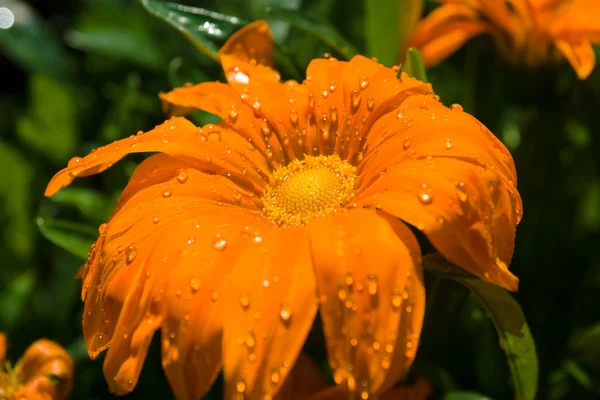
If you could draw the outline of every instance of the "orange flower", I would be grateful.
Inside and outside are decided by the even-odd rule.
[[[510,0],[506,1],[476,0],[440,0],[443,4],[421,21],[406,46],[420,49],[427,67],[438,63],[454,52],[472,37],[485,33],[491,34],[498,48],[508,60],[533,65],[566,58],[575,70],[580,79],[586,79],[594,67],[595,57],[591,42],[600,43],[600,4],[595,0]]]
[[[55,342],[46,339],[42,339],[33,343],[17,363],[14,369],[9,367],[5,370],[0,369],[0,399],[7,400],[59,400],[66,399],[72,389],[73,373],[73,363],[67,351]],[[6,339],[4,334],[0,332],[0,365],[4,364],[4,358],[6,354]]]
[[[112,391],[123,395],[135,387],[153,332],[161,329],[163,368],[178,399],[199,399],[209,388],[223,365],[227,398],[268,398],[276,394],[293,366],[319,307],[335,380],[351,397],[377,395],[392,387],[402,377],[415,357],[424,313],[425,295],[418,242],[403,220],[421,230],[448,259],[483,279],[515,291],[518,281],[507,269],[521,208],[513,161],[507,150],[482,124],[456,106],[449,110],[436,99],[430,86],[358,55],[349,62],[318,58],[309,65],[305,83],[281,82],[272,62],[273,39],[266,23],[258,21],[240,30],[220,49],[221,61],[229,84],[210,82],[178,89],[160,96],[173,113],[201,109],[222,117],[221,123],[200,128],[177,116],[152,130],[112,143],[83,158],[73,158],[49,183],[46,193],[49,197],[76,178],[104,171],[127,154],[137,152],[159,152],[137,166],[109,221],[99,227],[99,238],[91,249],[88,263],[82,268],[84,310],[83,329],[91,358],[109,347],[103,370]]]

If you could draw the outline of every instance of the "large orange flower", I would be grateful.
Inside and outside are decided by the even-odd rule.
[[[5,400],[61,400],[66,399],[72,389],[73,377],[73,363],[67,351],[55,342],[45,339],[38,340],[29,347],[13,369],[4,370],[6,350],[6,336],[0,332],[0,399]]]
[[[508,60],[534,65],[565,57],[575,70],[580,79],[585,79],[591,72],[595,64],[595,57],[591,42],[600,43],[600,3],[595,0],[440,0],[443,4],[427,16],[417,27],[407,45],[420,49],[427,66],[435,65],[454,52],[472,37],[485,33],[491,34],[497,46]]]
[[[154,129],[106,146],[83,158],[75,158],[51,180],[46,192],[49,197],[76,178],[104,171],[130,152],[159,152],[138,165],[108,222],[99,227],[100,236],[91,249],[88,263],[82,268],[84,309],[83,328],[90,356],[109,348],[103,369],[111,389],[118,394],[128,393],[136,385],[153,332],[161,330],[164,371],[178,399],[197,399],[206,393],[223,365],[227,398],[269,398],[276,394],[293,366],[316,315],[320,311],[335,381],[352,397],[380,394],[399,381],[415,357],[423,319],[425,298],[419,245],[405,221],[422,231],[448,259],[486,280],[516,291],[518,280],[506,268],[513,252],[515,228],[522,210],[512,158],[503,145],[477,120],[456,106],[449,110],[436,99],[430,86],[358,55],[349,62],[321,58],[310,63],[305,83],[283,82],[272,66],[273,40],[266,22],[255,22],[236,33],[219,52],[228,83],[211,82],[174,90],[161,96],[171,113],[202,109],[222,117],[220,124],[197,127],[183,117],[174,117]]]

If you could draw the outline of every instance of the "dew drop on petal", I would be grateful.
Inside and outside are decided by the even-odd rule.
[[[464,182],[460,182],[456,187],[458,196],[460,201],[464,203],[465,202],[467,202],[468,198],[468,197],[465,190],[465,186]]]
[[[187,170],[185,169],[180,169],[177,176],[177,181],[182,184],[186,182],[188,178]]]
[[[453,111],[457,111],[461,112],[463,111],[463,107],[459,104],[452,104],[450,107],[451,110]]]
[[[447,139],[445,143],[445,148],[447,149],[451,149],[453,145],[451,139]]]
[[[292,309],[288,306],[284,304],[280,310],[279,314],[281,318],[281,319],[284,323],[289,321],[291,317],[292,313]]]
[[[170,190],[166,189],[162,194],[163,198],[167,198],[171,197],[172,193]]]
[[[405,138],[407,139],[404,141],[403,147],[405,150],[409,148],[412,143],[412,142],[409,138]]]
[[[432,200],[432,196],[430,194],[426,193],[422,193],[417,195],[419,199],[421,202],[422,203],[426,205],[431,204]]]
[[[290,121],[294,127],[295,126],[296,126],[298,122],[298,116],[297,112],[293,110],[290,114]]]
[[[249,332],[246,336],[244,340],[245,343],[248,348],[253,349],[256,345],[256,340],[255,336],[253,332]]]
[[[194,277],[192,277],[190,281],[190,285],[192,292],[197,292],[200,287],[200,281],[198,278]]]
[[[153,217],[153,223],[155,223],[155,224],[159,222],[160,220],[159,216],[155,214]]]
[[[127,250],[126,255],[126,259],[127,263],[130,263],[136,258],[137,254],[137,248],[134,246],[130,246]]]
[[[361,96],[359,92],[355,90],[351,93],[351,110],[353,113],[356,112],[360,104],[361,100]]]
[[[250,300],[248,296],[247,295],[243,295],[240,299],[240,304],[243,308],[247,308],[250,304]]]
[[[225,249],[227,245],[227,243],[225,239],[219,236],[218,236],[214,238],[212,244],[213,249],[218,250],[216,251],[221,251]]]
[[[398,309],[400,306],[402,302],[402,299],[399,293],[395,291],[392,294],[392,304],[394,308]]]
[[[105,223],[104,223],[99,226],[98,231],[100,235],[105,235],[108,229],[108,225]]]
[[[359,84],[360,89],[363,90],[367,89],[368,85],[369,87],[369,82],[367,78],[364,76],[363,75],[360,79]]]

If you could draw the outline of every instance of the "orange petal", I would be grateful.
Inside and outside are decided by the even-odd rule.
[[[579,38],[575,40],[556,39],[554,43],[557,48],[566,58],[574,69],[580,79],[586,79],[592,71],[595,65],[595,54],[592,46],[589,40],[585,38]]]
[[[510,188],[493,168],[458,158],[431,157],[404,162],[388,168],[383,176],[357,196],[354,201],[359,205],[380,208],[422,230],[441,253],[449,260],[483,279],[514,291],[518,285],[518,279],[508,271],[507,266],[512,255],[517,217],[516,213],[517,203],[514,187]]]
[[[226,383],[226,398],[231,399],[242,393],[247,399],[257,399],[275,395],[292,369],[312,324],[317,308],[315,286],[305,228],[275,228],[266,223],[252,228],[250,232],[257,230],[252,239],[253,244],[245,248],[241,253],[225,288],[224,335],[224,375]]]
[[[304,354],[300,354],[291,373],[285,381],[275,400],[305,400],[314,399],[315,394],[326,388],[326,383],[314,361]]]
[[[340,157],[350,159],[354,156],[373,123],[385,112],[400,104],[403,99],[416,92],[431,93],[431,86],[405,76],[401,80],[397,80],[397,72],[390,68],[385,67],[370,59],[357,55],[349,62],[340,62],[333,59],[327,60],[313,60],[307,69],[307,84],[313,105],[313,117],[316,122],[320,154],[331,154],[335,151]]]
[[[272,135],[268,125],[264,118],[255,115],[251,106],[243,102],[239,94],[229,85],[218,82],[208,82],[193,86],[178,88],[168,93],[161,93],[160,97],[163,102],[163,108],[168,115],[183,115],[196,109],[200,109],[219,116],[223,119],[223,123],[227,125],[247,141],[247,146],[256,148],[264,157],[273,162],[273,167],[283,162],[285,156],[281,147],[281,143],[276,136]]]
[[[25,352],[16,365],[16,372],[18,380],[23,383],[23,387],[15,394],[15,399],[29,399],[35,396],[39,396],[44,399],[59,400],[65,399],[71,392],[73,384],[73,363],[67,351],[55,342],[46,339],[42,339],[33,343]],[[61,381],[57,384],[52,382],[48,376],[49,374]]]
[[[235,82],[245,84],[254,79],[266,82],[279,82],[279,75],[274,69],[273,55],[274,41],[273,36],[266,21],[255,21],[242,28],[231,36],[219,51],[221,63],[227,79],[231,83]]]
[[[414,359],[418,344],[424,312],[425,296],[420,263],[420,250],[415,237],[403,223],[382,213],[357,208],[329,215],[310,223],[312,255],[321,303],[320,308],[328,350],[329,360],[334,372],[334,379],[348,395],[365,397],[380,394],[395,384],[404,374]]]
[[[252,150],[248,148],[243,138],[222,127],[211,125],[199,128],[183,118],[173,118],[145,134],[133,135],[129,138],[120,140],[99,149],[84,158],[75,157],[69,163],[68,167],[57,173],[49,183],[45,193],[48,197],[53,195],[61,188],[70,184],[74,178],[93,175],[104,171],[129,153],[149,152],[162,152],[189,163],[191,167],[207,172],[226,175],[248,190],[260,192],[265,183],[269,181],[269,170],[262,157],[257,159],[250,156]],[[263,161],[258,165],[252,164],[251,160]],[[221,135],[227,135],[227,141],[222,140]]]
[[[6,355],[7,346],[6,339],[6,335],[2,332],[0,332],[0,364],[4,362]]]
[[[407,41],[406,48],[413,47],[417,48],[421,53],[426,67],[434,66],[453,53],[467,41],[473,37],[489,29],[486,24],[480,21],[477,10],[465,4],[455,2],[445,4],[437,8],[433,11],[417,25],[412,37]]]

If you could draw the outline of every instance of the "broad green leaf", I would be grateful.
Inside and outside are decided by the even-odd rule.
[[[0,180],[0,218],[2,222],[0,230],[3,244],[20,258],[25,259],[29,258],[31,254],[34,228],[30,209],[32,196],[31,189],[34,171],[32,166],[20,153],[17,149],[0,141],[0,171],[4,171]]]
[[[34,10],[25,1],[15,0],[1,0],[0,6],[8,8],[14,15],[14,24],[9,29],[0,29],[0,50],[27,71],[35,73],[42,73],[62,81],[69,80],[74,70],[74,61],[71,56],[61,44],[56,36]]]
[[[485,310],[487,315],[492,321],[498,334],[500,346],[505,353],[511,373],[515,392],[515,400],[534,400],[537,390],[539,366],[534,342],[521,307],[507,291],[497,286],[474,277],[446,260],[439,253],[423,257],[424,268],[438,272],[445,278],[452,279],[468,288],[478,299]]]
[[[462,392],[450,392],[445,395],[443,399],[444,400],[492,400],[490,398],[474,392],[464,392],[460,391]]]
[[[291,26],[308,33],[314,36],[337,52],[344,58],[348,60],[358,53],[354,48],[351,43],[346,40],[334,27],[327,22],[306,15],[298,11],[280,8],[270,8],[266,10],[274,16],[290,23]]]
[[[44,75],[38,74],[31,76],[29,82],[30,100],[28,112],[17,119],[16,129],[20,139],[29,147],[56,163],[61,163],[68,159],[73,153],[78,139],[78,130],[76,116],[77,111],[76,107],[77,101],[71,89]]]
[[[405,56],[405,60],[401,67],[400,71],[406,73],[410,76],[420,80],[424,82],[428,82],[422,57],[420,53],[417,49],[411,47],[407,51]]]
[[[423,6],[423,0],[364,0],[365,14],[365,35],[367,54],[378,59],[384,65],[391,66],[398,62],[398,57],[404,46],[404,44],[420,17]]]
[[[133,2],[126,4],[113,0],[90,2],[89,7],[86,11],[79,14],[75,28],[67,33],[66,39],[70,46],[82,51],[116,58],[134,63],[142,67],[154,70],[162,70],[167,62],[167,58],[163,55],[160,34],[141,6]]]
[[[97,236],[97,231],[91,226],[75,222],[49,218],[37,217],[36,222],[41,233],[49,240],[56,245],[68,251],[83,260],[87,260],[87,255],[89,248]]]
[[[201,8],[187,6],[171,2],[166,2],[154,0],[140,0],[143,5],[150,13],[172,25],[191,41],[201,52],[216,61],[219,60],[218,52],[220,44],[224,43],[229,36],[241,27],[248,23],[236,17],[222,14]]]
[[[83,187],[67,187],[62,189],[49,200],[62,205],[69,206],[73,206],[88,220],[99,222],[105,222],[113,211],[113,201],[106,195],[98,191]]]
[[[271,30],[276,41],[280,43],[285,39],[289,32],[290,27],[289,23],[283,21],[270,19],[268,14],[266,16],[268,8],[281,7],[286,9],[299,10],[302,2],[301,0],[251,0],[247,3],[251,13],[252,19],[256,20],[263,19],[267,19]]]

